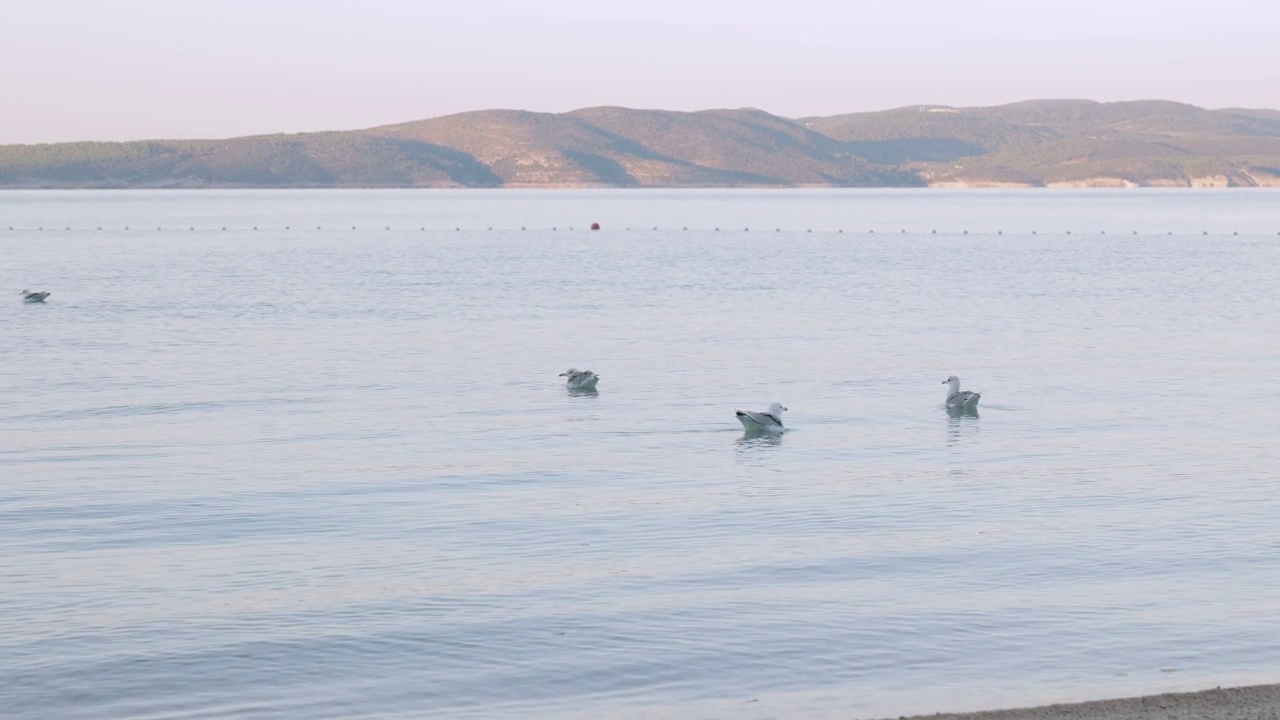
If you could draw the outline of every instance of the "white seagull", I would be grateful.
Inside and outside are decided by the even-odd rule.
[[[982,394],[971,391],[960,391],[960,379],[953,375],[941,383],[949,386],[945,402],[946,406],[951,408],[964,407],[972,408],[978,406],[977,405]]]
[[[600,378],[593,372],[589,370],[584,370],[580,371],[571,367],[565,372],[559,375],[566,378],[566,385],[569,389],[578,390],[593,390]]]
[[[737,418],[748,432],[760,432],[781,433],[786,431],[781,419],[781,413],[788,410],[779,403],[775,402],[769,406],[767,412],[760,413],[744,411],[735,411]]]
[[[49,292],[33,292],[23,289],[20,293],[23,297],[23,301],[26,303],[43,303],[50,294]]]

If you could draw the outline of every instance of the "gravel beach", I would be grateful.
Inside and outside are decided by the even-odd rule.
[[[1220,688],[1198,692],[1161,694],[1131,698],[1051,705],[1038,707],[953,714],[917,716],[934,720],[1280,720],[1280,685],[1260,685],[1234,688]]]

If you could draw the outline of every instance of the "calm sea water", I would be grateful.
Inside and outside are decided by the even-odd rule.
[[[640,191],[0,192],[0,277],[11,294],[0,315],[0,711],[11,718],[848,718],[1004,706],[1280,679],[1280,442],[1280,193],[1260,191],[892,191]],[[745,438],[732,412],[787,404],[785,437]],[[941,381],[953,372],[984,395],[977,415],[947,414]],[[598,395],[570,395],[556,375],[572,365],[602,374]],[[52,290],[47,305],[22,305],[17,289]]]

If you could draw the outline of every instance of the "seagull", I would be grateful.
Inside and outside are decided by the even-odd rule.
[[[949,386],[945,402],[946,406],[951,408],[962,407],[970,408],[976,407],[982,394],[971,391],[960,391],[960,379],[953,375],[941,383]]]
[[[600,378],[593,372],[589,370],[584,370],[580,371],[571,367],[559,376],[567,378],[566,385],[569,389],[576,390],[593,390]]]
[[[760,432],[781,433],[786,431],[781,419],[781,414],[788,409],[774,401],[766,412],[760,413],[744,411],[735,411],[737,418],[747,432]]]
[[[43,303],[50,294],[49,292],[32,292],[28,290],[23,290],[19,292],[23,297],[23,301],[26,303]]]

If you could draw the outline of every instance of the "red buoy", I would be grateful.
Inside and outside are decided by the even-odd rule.
[[[599,223],[597,223],[593,222],[590,227],[591,230],[595,231],[600,230],[600,227]]]

